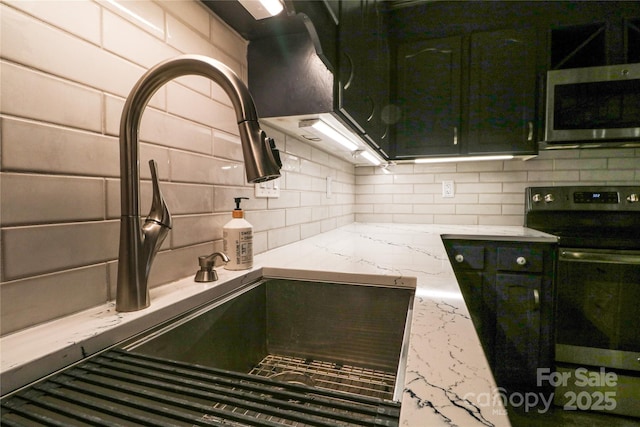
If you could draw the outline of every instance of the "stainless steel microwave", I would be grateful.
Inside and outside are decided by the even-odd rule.
[[[635,146],[640,143],[640,63],[548,71],[547,76],[545,142],[549,148],[566,143],[602,143],[607,146],[611,143],[620,142]]]

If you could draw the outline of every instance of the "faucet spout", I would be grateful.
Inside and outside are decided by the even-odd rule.
[[[139,203],[139,128],[143,112],[154,93],[163,85],[173,79],[185,75],[199,75],[209,78],[220,85],[230,99],[235,111],[242,145],[247,181],[252,183],[274,179],[280,176],[281,161],[273,139],[267,137],[260,127],[254,104],[248,89],[232,70],[216,60],[201,55],[185,55],[159,63],[143,75],[133,88],[125,103],[121,118],[120,130],[121,220],[116,311],[136,311],[149,306],[148,278],[152,263],[171,226],[171,218],[159,188],[155,162],[150,162],[154,191],[151,212],[141,227]]]

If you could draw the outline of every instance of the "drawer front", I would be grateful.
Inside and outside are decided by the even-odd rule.
[[[456,269],[463,269],[480,270],[484,269],[485,261],[485,248],[481,246],[462,245],[454,244],[451,248],[451,262],[455,270]]]
[[[524,247],[498,247],[497,252],[497,269],[502,271],[525,272],[530,272],[539,273],[543,271],[543,251],[540,249]]]

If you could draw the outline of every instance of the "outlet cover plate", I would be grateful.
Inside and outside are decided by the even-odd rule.
[[[445,198],[453,198],[455,194],[454,185],[454,181],[449,180],[447,181],[443,181],[442,184],[442,197]]]
[[[255,184],[255,198],[279,198],[280,194],[280,178]]]

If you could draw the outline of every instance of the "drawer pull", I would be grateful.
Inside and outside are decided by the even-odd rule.
[[[516,262],[518,265],[523,266],[527,264],[527,261],[525,257],[519,256],[521,257],[517,257]]]
[[[454,258],[456,262],[461,263],[464,261],[464,256],[461,254],[456,254]]]

